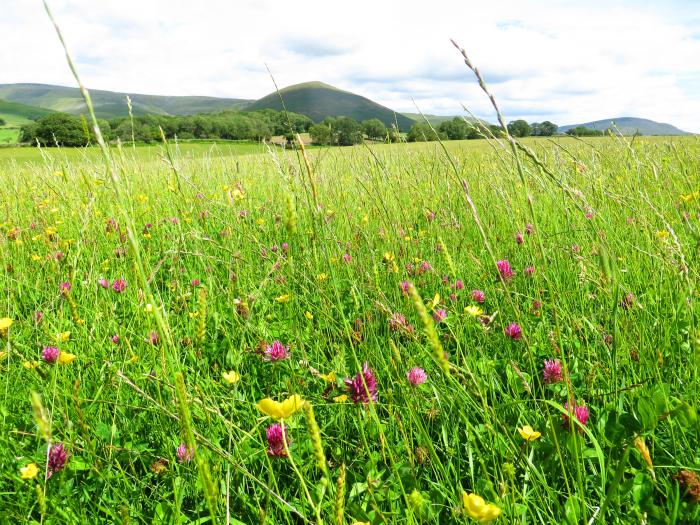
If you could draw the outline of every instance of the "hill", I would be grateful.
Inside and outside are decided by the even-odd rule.
[[[2,100],[0,99],[0,118],[5,121],[7,127],[17,127],[35,120],[48,113],[51,111],[43,108]]]
[[[382,105],[378,104],[367,98],[347,91],[342,90],[321,82],[314,81],[290,86],[280,90],[286,109],[296,113],[304,114],[316,122],[321,122],[326,116],[345,116],[360,121],[376,117],[388,126],[397,121],[400,130],[407,131],[413,125],[415,121]],[[250,105],[247,109],[252,110],[264,109],[268,108],[278,110],[283,109],[278,92],[273,92]]]
[[[607,119],[578,124],[560,126],[558,131],[563,134],[568,130],[578,126],[582,126],[593,129],[603,131],[616,128],[625,135],[632,135],[636,133],[643,135],[689,135],[692,134],[681,130],[670,124],[661,123],[646,119],[631,117],[620,117],[618,118]]]
[[[156,114],[161,115],[188,115],[234,109],[239,109],[250,104],[251,100],[200,96],[168,96],[133,94],[91,89],[90,93],[96,113],[99,118],[111,118],[127,116],[128,110],[126,99],[127,94],[131,99],[134,115]],[[40,84],[0,84],[0,98],[9,101],[77,115],[85,113],[86,108],[78,88]]]

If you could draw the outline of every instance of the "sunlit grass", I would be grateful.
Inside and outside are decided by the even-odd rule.
[[[255,145],[170,144],[172,166],[162,146],[111,148],[111,156],[129,208],[120,207],[97,150],[0,149],[4,299],[0,317],[14,320],[3,337],[0,443],[0,516],[6,522],[87,523],[202,523],[212,515],[242,522],[447,523],[496,518],[502,523],[696,522],[700,514],[673,478],[681,471],[698,472],[698,260],[700,184],[697,177],[697,139],[601,139],[581,141],[566,139],[528,141],[549,173],[524,161],[533,207],[504,144],[482,141],[446,142],[448,157],[436,143],[309,150],[311,174],[296,153]],[[47,480],[47,439],[69,451],[64,465]],[[124,219],[128,216],[153,300],[147,298]],[[50,437],[39,432],[30,392],[40,393]],[[48,364],[42,356],[46,346],[77,357],[68,364]],[[514,275],[500,279],[495,260],[508,260]],[[177,403],[176,372],[182,372],[186,404]],[[588,407],[584,426],[564,406]],[[406,375],[418,366],[428,378],[422,382]],[[543,373],[546,360],[559,363],[546,377]],[[285,430],[267,431],[275,421],[281,417]],[[317,186],[319,207],[313,205],[311,181]],[[112,287],[121,278],[127,286],[120,293]]]

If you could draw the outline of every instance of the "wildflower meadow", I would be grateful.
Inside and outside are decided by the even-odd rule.
[[[700,242],[700,143],[697,138],[602,137],[516,140],[506,137],[441,143],[283,149],[266,144],[236,152],[235,146],[215,144],[190,150],[172,140],[153,146],[102,143],[82,149],[0,150],[2,301],[0,308],[0,523],[318,524],[443,523],[700,523],[700,485],[698,249]]]

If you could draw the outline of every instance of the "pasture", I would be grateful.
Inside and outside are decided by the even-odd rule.
[[[516,160],[506,141],[464,141],[310,149],[306,155],[257,144],[179,144],[111,148],[112,178],[98,149],[0,149],[2,287],[0,369],[0,523],[328,523],[697,523],[700,519],[700,428],[697,418],[700,353],[698,270],[700,234],[700,142],[695,138],[611,138],[525,140]]]

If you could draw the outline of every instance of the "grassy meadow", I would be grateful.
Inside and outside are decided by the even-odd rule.
[[[262,145],[189,144],[110,148],[113,179],[97,149],[0,149],[2,300],[0,319],[0,523],[322,524],[389,523],[700,523],[700,474],[698,272],[700,237],[700,143],[697,138],[611,138],[526,140],[516,160],[505,141],[473,141],[309,149],[307,156]]]

